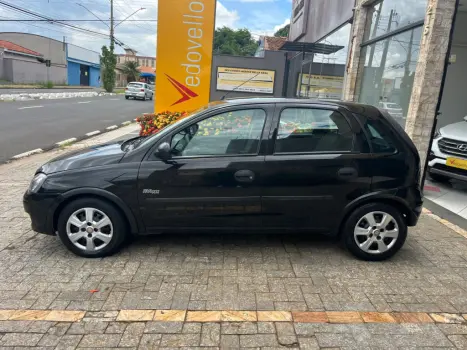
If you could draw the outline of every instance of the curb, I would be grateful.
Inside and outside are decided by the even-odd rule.
[[[440,217],[436,215],[432,212],[429,210],[425,208],[423,208],[423,214],[424,214],[439,222],[440,223],[454,231],[465,238],[467,238],[467,231],[456,225],[447,220]]]
[[[108,132],[124,127],[136,122],[136,118],[130,121],[126,121],[118,125],[113,125],[103,129],[104,130],[98,130],[92,131],[84,135],[67,139],[46,147],[36,149],[29,151],[16,155],[5,161],[0,163],[0,164],[4,164],[9,163],[12,161],[22,159],[28,157],[32,155],[49,151],[56,148],[67,146],[80,141]]]

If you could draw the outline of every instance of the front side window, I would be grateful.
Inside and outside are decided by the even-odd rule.
[[[173,136],[171,143],[173,157],[194,156],[214,156],[237,155],[257,154],[262,132],[266,118],[266,114],[264,110],[260,109],[248,109],[228,112],[213,116],[190,126]]]
[[[275,148],[275,153],[295,153],[318,152],[352,152],[354,135],[345,117],[339,112],[330,110],[307,108],[287,108],[282,111],[278,131]]]

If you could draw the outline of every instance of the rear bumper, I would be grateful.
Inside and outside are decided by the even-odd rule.
[[[127,92],[126,91],[125,96],[129,97],[133,97],[142,98],[145,96],[145,92]]]

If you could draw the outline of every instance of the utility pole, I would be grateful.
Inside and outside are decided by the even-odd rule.
[[[110,12],[110,50],[112,53],[113,55],[114,49],[114,21],[113,4],[113,0],[110,0],[110,7],[111,5]]]
[[[379,69],[378,70],[377,78],[376,81],[379,85],[379,101],[383,101],[383,92],[384,87],[382,82],[382,78],[384,74],[385,67],[387,60],[387,56],[389,48],[391,38],[386,38],[384,46],[382,56]],[[391,10],[389,18],[389,21],[386,33],[388,33],[391,31],[392,23],[394,18],[395,12],[394,10]]]
[[[377,37],[376,36],[377,32],[381,17],[382,5],[381,3],[379,10],[376,10],[377,14],[377,15],[371,38]],[[369,46],[371,46],[369,62],[368,67],[372,67],[372,64],[376,46],[376,43],[373,44]]]

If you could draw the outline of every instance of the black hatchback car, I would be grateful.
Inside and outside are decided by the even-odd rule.
[[[232,100],[214,103],[175,123],[152,136],[96,146],[62,156],[47,163],[38,170],[24,197],[24,207],[31,217],[33,230],[51,235],[56,234],[71,251],[84,257],[101,257],[114,253],[121,247],[127,236],[169,232],[229,231],[293,232],[321,233],[341,238],[352,254],[364,260],[383,260],[395,254],[405,242],[408,227],[416,224],[422,208],[422,194],[420,188],[420,158],[414,145],[401,127],[387,114],[371,106],[340,102],[259,98]]]

